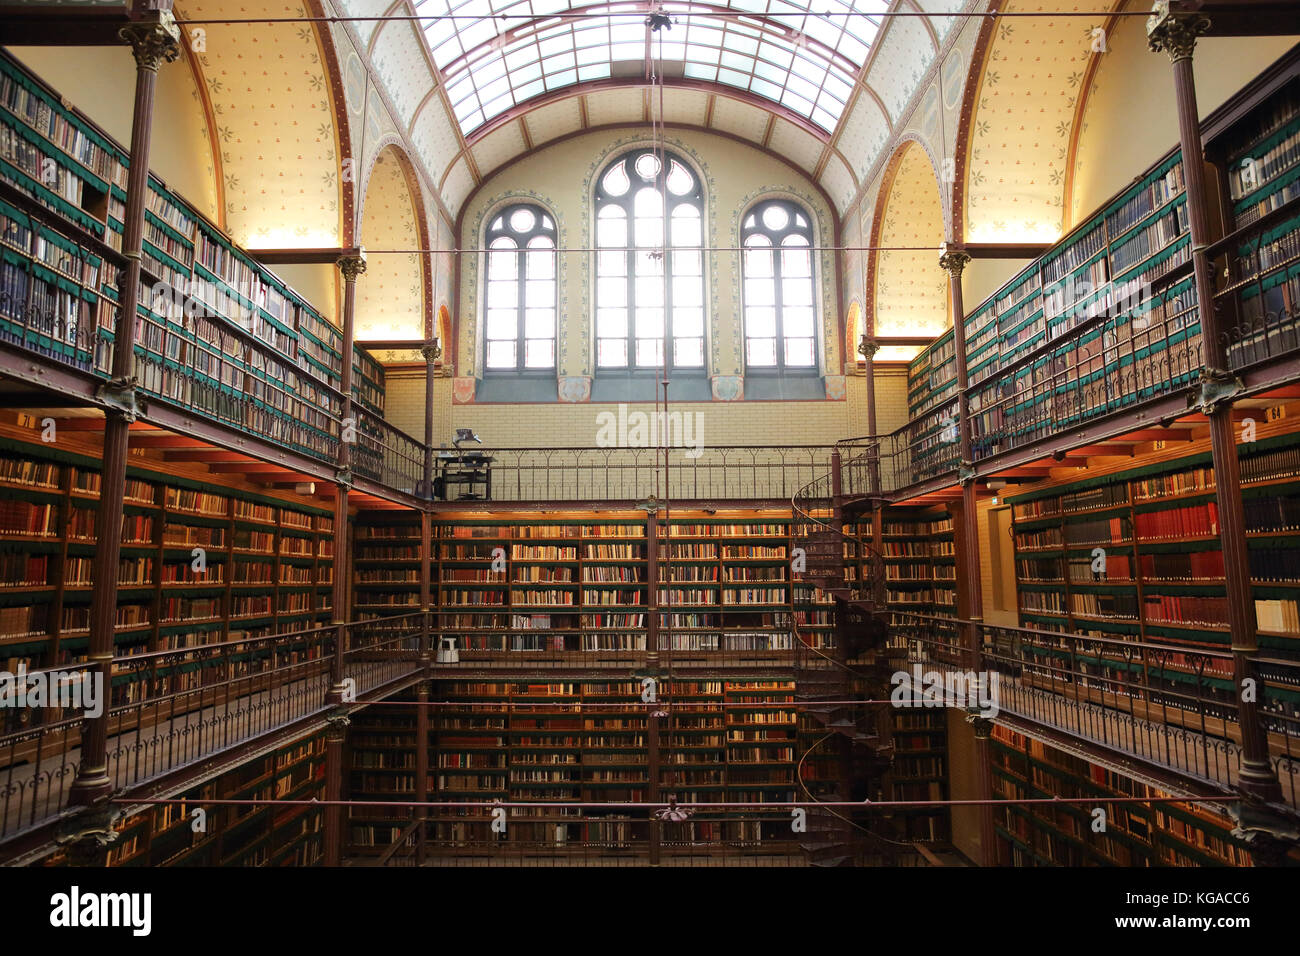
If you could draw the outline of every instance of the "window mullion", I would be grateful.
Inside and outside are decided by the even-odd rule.
[[[621,204],[624,208],[627,227],[625,240],[627,247],[624,252],[627,265],[625,280],[627,304],[627,352],[625,365],[630,374],[638,367],[636,347],[637,334],[636,285],[637,274],[636,269],[636,220],[634,206],[630,201],[625,199]],[[634,195],[633,189],[629,188],[628,196]]]
[[[773,241],[773,269],[774,309],[774,332],[776,339],[776,367],[778,372],[784,372],[785,339],[783,322],[784,302],[783,283],[782,279],[784,247],[778,243],[776,237],[772,237]]]
[[[666,185],[667,164],[665,163],[660,176],[664,181],[656,184],[663,198],[662,207],[661,279],[663,294],[663,365],[666,373],[672,370],[675,353],[673,328],[672,293],[672,279],[670,267],[674,260],[670,258],[672,218]]]
[[[526,237],[517,257],[517,280],[516,285],[517,307],[517,353],[516,370],[522,372],[526,367],[525,351],[526,344],[525,324],[526,320],[527,284],[527,252],[527,241]]]

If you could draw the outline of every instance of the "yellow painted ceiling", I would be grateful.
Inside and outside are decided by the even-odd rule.
[[[339,160],[327,75],[315,29],[308,23],[207,25],[186,28],[213,113],[224,178],[227,226],[235,241],[251,249],[340,246]],[[233,0],[182,0],[175,6],[178,19],[311,16],[309,8],[301,2],[270,2],[253,9]]]
[[[1004,18],[999,22],[990,49],[974,113],[967,178],[965,239],[974,242],[1027,242],[1056,240],[1063,231],[1065,179],[1077,105],[1090,58],[1097,40],[1094,31],[1103,27],[1105,17]],[[1006,12],[1064,13],[1109,10],[1117,5],[1111,0],[1008,0]]]
[[[367,271],[357,282],[356,336],[360,340],[424,340],[424,319],[420,255],[413,253],[392,254],[377,251],[367,255]],[[416,250],[421,246],[415,215],[416,206],[395,153],[391,147],[380,153],[366,189],[360,236],[362,246],[374,250]]]
[[[876,261],[875,328],[877,336],[938,336],[948,325],[946,275],[938,265],[939,247],[944,240],[942,210],[937,180],[925,150],[913,143],[906,146],[883,212],[879,243],[881,247],[925,247],[914,251],[880,251]],[[901,356],[878,354],[877,360],[893,359]]]

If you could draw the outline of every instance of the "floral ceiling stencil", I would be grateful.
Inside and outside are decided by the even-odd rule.
[[[943,216],[938,185],[931,162],[924,149],[915,143],[908,143],[898,168],[882,216],[879,245],[882,249],[906,247],[906,251],[882,251],[877,254],[874,317],[875,331],[878,336],[938,336],[948,325],[947,288],[946,275],[938,264],[939,248],[943,240]]]
[[[358,340],[423,340],[424,332],[421,257],[414,253],[375,253],[367,255],[367,270],[357,281],[356,333]],[[376,250],[421,248],[421,242],[416,222],[415,203],[396,155],[390,148],[379,155],[367,186],[360,236],[363,246]]]
[[[1103,25],[1105,17],[1068,16],[1000,19],[991,43],[973,118],[966,188],[965,239],[977,242],[1016,242],[1055,241],[1064,229],[1064,194],[1068,156],[1078,100],[1093,49],[1094,31]],[[1114,8],[1115,3],[1072,0],[1009,0],[1006,12],[1077,13]]]
[[[226,224],[236,242],[250,248],[328,247],[340,245],[341,221],[338,146],[328,79],[319,42],[311,23],[204,24],[203,49],[193,52],[213,110],[224,176]],[[234,0],[182,0],[175,9],[178,20],[213,20],[247,17],[252,12]],[[275,18],[311,17],[311,10],[303,3],[282,1],[259,6],[257,14]]]

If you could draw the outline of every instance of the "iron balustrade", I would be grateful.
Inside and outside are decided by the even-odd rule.
[[[339,651],[340,632],[347,634],[340,671],[355,699],[419,672],[419,647],[426,631],[422,613],[225,641],[113,658],[105,708],[108,721],[108,772],[115,791],[134,787],[327,710],[332,659]],[[0,734],[0,839],[44,822],[60,813],[79,767],[82,734],[89,720],[83,712],[72,716],[57,708],[28,708],[30,725]],[[32,671],[32,675],[90,673],[88,664]]]
[[[970,651],[962,644],[962,628],[974,627],[979,639],[979,670],[998,675],[998,710],[1195,779],[1227,789],[1236,786],[1242,754],[1234,688],[1232,653],[1222,650],[974,622],[893,609],[891,638],[908,649],[908,661],[943,675],[972,672]],[[1284,802],[1300,809],[1300,709],[1290,688],[1300,686],[1300,662],[1263,656],[1255,658],[1266,675],[1258,692],[1272,762],[1282,784]]]
[[[392,489],[420,498],[430,498],[429,489],[424,488],[424,474],[428,450],[425,445],[393,426],[371,411],[354,403],[351,410],[355,419],[355,434],[356,440],[351,459],[351,466],[354,473]]]
[[[488,463],[491,473],[491,501],[544,502],[645,501],[652,496],[660,501],[757,500],[787,500],[803,485],[828,469],[832,445],[731,446],[689,447],[520,447],[475,449]]]

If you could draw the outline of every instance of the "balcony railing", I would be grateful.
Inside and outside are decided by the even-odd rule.
[[[1234,689],[1232,655],[1226,651],[997,625],[897,611],[892,611],[891,638],[908,649],[911,662],[942,673],[969,672],[971,659],[961,639],[962,628],[974,628],[979,640],[980,669],[998,676],[997,709],[1193,779],[1227,788],[1235,787],[1241,767],[1242,751]],[[1300,810],[1300,709],[1284,688],[1300,685],[1300,662],[1261,656],[1256,661],[1261,670],[1260,716],[1267,733],[1270,758],[1281,782],[1283,801]]]
[[[115,790],[136,786],[323,711],[331,682],[331,658],[338,652],[339,626],[324,627],[114,658],[110,688],[101,702],[108,715],[108,773]],[[0,734],[0,839],[48,820],[65,807],[68,791],[79,769],[82,735],[89,722],[84,709],[33,707],[21,711],[29,725]],[[347,644],[343,652],[342,673],[357,698],[415,671],[424,622],[420,613],[345,625]],[[81,665],[32,672],[28,677],[69,686],[90,668]]]

